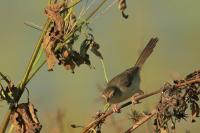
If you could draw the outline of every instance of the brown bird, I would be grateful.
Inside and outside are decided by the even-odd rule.
[[[113,79],[108,82],[107,87],[103,92],[102,96],[106,101],[107,102],[114,105],[113,111],[116,112],[120,111],[117,108],[117,104],[126,100],[132,96],[132,102],[138,102],[134,100],[136,94],[143,94],[143,92],[140,88],[140,84],[141,80],[140,76],[140,72],[143,65],[147,59],[151,54],[158,41],[158,38],[151,38],[147,45],[146,46],[143,50],[136,62],[134,66],[128,69],[114,77]]]

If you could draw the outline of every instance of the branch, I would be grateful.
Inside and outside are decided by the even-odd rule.
[[[114,113],[113,110],[111,110],[107,112],[98,118],[93,121],[85,127],[81,133],[87,133],[92,127],[96,127],[97,124],[98,126],[98,124],[103,122],[103,120],[104,122],[106,118]],[[200,83],[200,77],[195,78],[197,79],[193,79],[185,81],[181,83],[174,84],[175,89],[176,88],[183,89],[185,88],[180,88],[185,86],[187,86],[185,85],[196,83]],[[136,101],[139,101],[143,99],[147,98],[156,94],[158,94],[162,92],[163,91],[163,87],[161,88],[160,89],[150,93],[140,96],[136,97]],[[120,107],[119,105],[119,109],[121,109],[128,106],[132,104],[132,102],[130,101],[128,102],[127,102],[123,104]],[[140,126],[139,124],[137,127],[136,125],[136,128]]]
[[[143,124],[149,120],[155,115],[156,115],[157,110],[155,109],[148,115],[146,115],[137,122],[131,127],[126,131],[124,132],[126,133],[130,133]]]

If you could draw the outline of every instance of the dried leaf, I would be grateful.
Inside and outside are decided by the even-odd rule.
[[[79,66],[84,63],[84,60],[78,52],[74,51],[73,51],[71,55],[73,60],[76,64],[78,66]]]
[[[86,39],[81,43],[80,49],[80,53],[81,57],[85,58],[87,54],[87,52],[90,46],[90,40]]]
[[[7,85],[4,90],[4,88],[1,83],[0,86],[1,84],[0,95],[0,100],[5,100],[7,103],[12,104],[16,103],[18,95],[21,93],[21,90],[16,87],[15,86],[12,81],[6,82],[7,84]]]
[[[72,70],[72,73],[74,73],[75,65],[73,61],[68,61],[70,62],[66,62],[64,65],[64,67],[68,70]]]
[[[63,32],[64,26],[64,20],[62,16],[60,14],[60,12],[59,12],[64,5],[64,3],[54,3],[56,4],[51,4],[46,8],[45,9],[45,14],[48,18],[54,22],[55,22],[56,26],[58,31]]]
[[[93,42],[91,46],[91,51],[98,57],[102,59],[103,59],[103,58],[102,54],[97,50],[101,47],[100,46],[98,43],[94,42]]]
[[[64,50],[62,54],[63,57],[66,58],[69,56],[69,52],[66,50]]]
[[[119,0],[119,4],[118,7],[121,11],[122,12],[122,16],[126,19],[128,18],[128,15],[124,13],[125,9],[127,8],[126,1],[127,0]]]
[[[38,119],[36,114],[36,110],[32,104],[30,103],[21,103],[23,104],[19,104],[17,107],[13,107],[12,110],[10,117],[10,119],[13,125],[14,125],[14,130],[15,128],[16,133],[39,133],[42,127]]]
[[[50,71],[52,71],[54,66],[57,62],[57,59],[55,55],[54,56],[55,42],[54,40],[52,41],[51,37],[47,35],[45,35],[43,39],[43,45],[42,45],[44,50],[45,50],[47,60],[46,58],[47,62],[49,72]]]
[[[195,120],[194,119],[195,117],[199,117],[199,113],[200,109],[198,104],[195,102],[193,102],[190,107],[191,109],[192,119],[193,117],[193,123]]]

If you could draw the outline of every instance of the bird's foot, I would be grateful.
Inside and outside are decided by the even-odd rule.
[[[141,90],[138,90],[131,98],[132,105],[133,104],[139,104],[140,103],[137,99],[137,97],[143,95],[145,93]]]
[[[112,109],[114,113],[120,113],[120,110],[117,104],[114,104]]]
[[[135,97],[139,97],[137,96],[135,96],[135,95],[131,97],[131,101],[133,105],[138,104],[139,104],[139,101],[135,99],[137,98]]]

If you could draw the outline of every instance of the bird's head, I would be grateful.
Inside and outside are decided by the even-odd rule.
[[[103,99],[105,99],[106,102],[109,103],[111,99],[112,97],[113,99],[113,95],[114,96],[116,92],[116,88],[114,87],[108,87],[103,91],[102,95]]]

